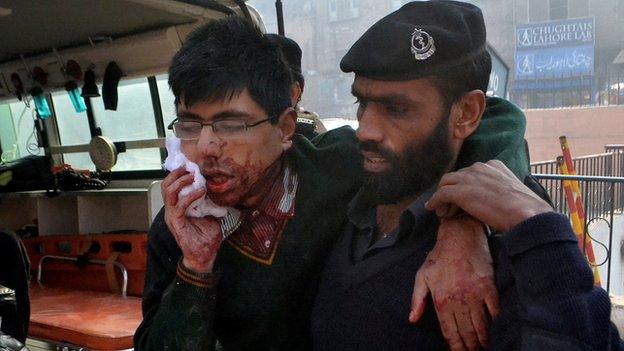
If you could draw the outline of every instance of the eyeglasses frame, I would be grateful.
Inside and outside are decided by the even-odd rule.
[[[267,118],[251,124],[245,123],[244,121],[245,127],[244,131],[246,131],[250,128],[257,126],[268,121],[274,120],[275,119],[279,117],[280,116],[272,116]],[[209,122],[199,121],[193,120],[195,121],[188,121],[186,122],[191,122],[198,123],[202,125],[202,129],[206,126],[210,126],[214,134],[215,133],[217,132],[214,127],[214,123],[216,123],[223,120]],[[173,126],[178,122],[182,122],[177,118],[175,118],[167,127],[168,130],[173,130]],[[196,140],[194,139],[187,139],[190,140]]]

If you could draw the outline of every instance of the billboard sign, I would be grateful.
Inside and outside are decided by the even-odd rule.
[[[547,79],[553,79],[559,77],[586,75],[594,75],[595,18],[580,18],[574,19],[535,23],[516,26],[516,51],[515,76],[516,80]]]
[[[487,49],[491,56],[492,60],[492,69],[489,82],[488,89],[488,95],[506,98],[507,85],[509,73],[509,69],[502,59],[492,47],[488,45]]]

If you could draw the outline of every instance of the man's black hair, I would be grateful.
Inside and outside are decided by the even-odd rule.
[[[285,58],[291,69],[291,72],[295,81],[299,83],[302,90],[305,84],[305,80],[303,75],[301,66],[302,56],[302,51],[300,47],[297,42],[290,38],[278,34],[272,33],[266,34],[270,41],[276,44],[280,47]]]
[[[467,93],[474,90],[480,90],[486,93],[489,83],[489,79],[492,68],[492,62],[490,54],[485,50],[484,53],[465,63],[451,68],[439,73],[434,74],[431,78],[432,83],[438,88],[446,107],[450,107]]]
[[[212,21],[194,31],[189,35],[179,51],[175,54],[169,69],[169,84],[174,95],[176,106],[182,102],[188,107],[202,101],[211,102],[231,98],[247,89],[252,99],[257,103],[272,117],[279,116],[286,108],[291,107],[291,87],[293,79],[289,68],[279,48],[268,40],[256,26],[239,16],[229,16],[223,19]],[[275,118],[271,123],[278,123]]]

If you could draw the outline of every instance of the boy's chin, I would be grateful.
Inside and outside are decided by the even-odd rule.
[[[241,197],[236,194],[230,193],[214,194],[208,193],[207,196],[217,205],[221,207],[236,207],[241,204],[239,204]]]

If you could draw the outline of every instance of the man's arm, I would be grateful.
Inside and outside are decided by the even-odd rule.
[[[441,222],[438,232],[436,245],[417,274],[409,320],[416,323],[425,309],[427,295],[431,293],[441,326],[443,334],[452,350],[477,350],[479,345],[487,346],[488,319],[498,314],[498,296],[495,285],[491,258],[482,225],[470,217],[462,216],[458,219],[450,218]],[[501,161],[520,179],[524,179],[528,172],[528,157],[525,150],[524,137],[526,121],[522,111],[508,101],[497,98],[487,98],[485,111],[477,129],[464,143],[457,162],[457,169],[469,166],[476,162],[484,162],[495,159]]]
[[[500,162],[492,161],[485,164],[479,164],[445,175],[442,179],[438,189],[425,206],[443,218],[447,216],[451,207],[456,206],[496,230],[507,233],[502,236],[498,267],[498,283],[502,293],[501,315],[495,319],[490,335],[492,349],[499,350],[618,350],[622,349],[617,331],[610,321],[610,303],[606,292],[594,286],[591,272],[578,247],[567,218],[552,212],[551,206],[525,186]]]
[[[500,248],[497,266],[497,278],[501,292],[501,313],[493,322],[490,332],[491,348],[495,350],[528,350],[547,349],[551,351],[576,350],[620,350],[620,342],[617,330],[610,320],[610,301],[607,293],[602,289],[594,286],[592,272],[580,251],[568,218],[562,215],[551,212],[531,217],[504,234],[498,235],[493,239]]]
[[[164,211],[160,211],[150,229],[147,251],[147,266],[145,286],[143,294],[143,320],[136,332],[134,338],[135,350],[214,350],[215,341],[213,330],[217,276],[212,274],[196,275],[181,267],[181,252],[170,233],[164,221]]]
[[[442,332],[451,350],[477,350],[488,345],[488,320],[498,313],[498,295],[494,279],[494,269],[483,225],[469,216],[460,215],[450,219],[442,219],[438,230],[436,245],[428,255],[425,262],[417,274],[412,305],[419,309],[410,314],[410,320],[414,321],[424,313],[426,298],[430,291]]]

